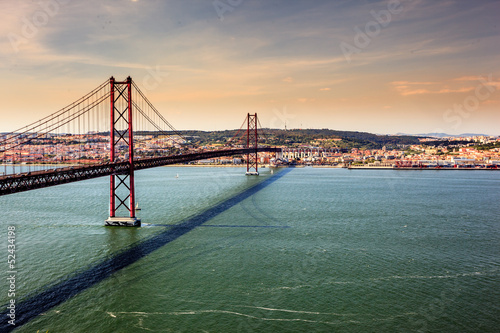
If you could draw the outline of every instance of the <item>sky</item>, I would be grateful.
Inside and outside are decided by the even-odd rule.
[[[325,128],[368,132],[381,134],[446,132],[450,134],[473,133],[500,135],[500,0],[383,0],[134,0],[43,0],[37,1],[1,0],[0,27],[0,131],[9,132],[49,115],[76,100],[112,76],[121,81],[130,75],[161,113],[178,129],[218,130],[239,128],[247,113],[257,113],[262,126],[274,128]]]

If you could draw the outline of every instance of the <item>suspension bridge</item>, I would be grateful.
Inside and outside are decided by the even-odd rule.
[[[239,155],[246,156],[246,175],[258,175],[258,152],[281,153],[281,148],[259,145],[261,127],[256,114],[248,114],[240,128],[224,147],[213,150],[196,147],[179,131],[174,128],[154,106],[130,77],[123,81],[117,81],[112,77],[76,101],[50,115],[10,133],[0,134],[0,156],[4,169],[0,176],[0,195],[5,195],[52,186],[106,176],[110,176],[110,200],[109,218],[105,221],[108,226],[140,226],[140,221],[135,214],[135,192],[134,173],[138,170],[219,157]],[[26,165],[29,169],[16,171],[15,165]],[[13,171],[8,173],[10,164]]]

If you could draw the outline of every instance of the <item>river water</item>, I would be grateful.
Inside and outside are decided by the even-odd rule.
[[[260,177],[244,176],[243,168],[165,167],[136,172],[136,190],[143,226],[139,228],[116,228],[103,226],[108,213],[108,177],[0,197],[4,276],[7,276],[7,233],[9,225],[15,227],[16,259],[16,332],[220,332],[497,332],[500,325],[500,171],[365,170],[299,168],[275,170],[262,169]],[[2,278],[1,304],[8,304],[8,281]],[[1,331],[12,331],[3,306]]]

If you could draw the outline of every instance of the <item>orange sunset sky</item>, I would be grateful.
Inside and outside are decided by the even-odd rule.
[[[65,0],[17,1],[1,1],[0,40],[0,132],[12,131],[60,109],[88,92],[111,76],[121,80],[130,75],[167,119],[178,129],[222,130],[238,128],[248,112],[257,112],[263,127],[287,128],[326,128],[387,134],[443,132],[451,134],[470,133],[500,135],[500,1],[430,0],[371,1],[295,0],[139,0],[87,1]]]

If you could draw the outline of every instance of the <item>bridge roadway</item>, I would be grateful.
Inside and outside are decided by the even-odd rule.
[[[0,176],[0,195],[11,194],[41,188],[90,179],[115,174],[127,174],[129,170],[129,161],[106,163],[77,166],[30,172],[13,175]],[[241,155],[255,152],[255,148],[243,148],[239,149],[227,149],[188,154],[172,155],[161,157],[145,158],[134,160],[134,170],[139,170],[156,167],[224,156]],[[281,148],[267,147],[259,147],[257,152],[280,152]]]

